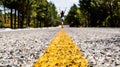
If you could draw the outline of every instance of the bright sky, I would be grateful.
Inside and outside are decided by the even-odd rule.
[[[56,7],[58,12],[61,13],[59,12],[66,9],[65,15],[66,14],[67,14],[70,8],[74,3],[78,5],[79,0],[47,0],[50,1],[55,4]]]

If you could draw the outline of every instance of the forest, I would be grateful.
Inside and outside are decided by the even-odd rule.
[[[83,27],[120,27],[120,0],[79,0],[79,4],[78,5],[74,4],[71,8],[67,16],[66,17],[66,21],[69,25],[70,24],[71,27],[80,27],[78,26]]]
[[[18,28],[33,27],[35,28],[40,27],[47,27],[56,26],[60,25],[60,16],[56,9],[56,6],[51,2],[46,1],[48,0],[0,0],[0,8],[4,8],[2,9],[4,10],[0,9],[0,27],[6,28],[7,27],[16,29],[14,28]],[[120,27],[120,0],[79,0],[79,4],[73,4],[73,5],[70,9],[68,13],[65,17],[65,24],[71,25],[69,26],[72,27]]]
[[[51,26],[55,26],[59,25],[57,23],[59,20],[59,16],[57,14],[56,8],[54,4],[50,2],[49,2],[46,0],[0,0],[0,6],[4,8],[4,10],[0,10],[0,27],[4,27],[17,28],[33,27],[46,27]],[[1,12],[4,11],[4,14]]]

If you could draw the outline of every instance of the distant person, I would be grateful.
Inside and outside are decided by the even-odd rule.
[[[64,21],[64,11],[61,11],[61,26],[63,29]]]

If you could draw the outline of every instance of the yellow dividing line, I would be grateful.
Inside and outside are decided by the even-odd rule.
[[[69,36],[65,31],[64,29],[61,29],[57,34],[55,38],[53,39],[43,55],[39,58],[37,62],[34,62],[36,63],[32,66],[35,67],[86,67],[88,66],[88,62],[87,61],[82,55],[79,49],[72,40]]]

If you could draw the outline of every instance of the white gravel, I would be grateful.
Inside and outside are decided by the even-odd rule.
[[[23,29],[25,30],[19,29],[15,30],[9,29],[4,29],[0,30],[0,67],[32,67],[33,63],[42,55],[44,51],[48,46],[48,45],[52,39],[60,29],[61,28],[39,28],[37,29],[32,28],[28,29]],[[81,51],[85,57],[88,61],[90,65],[90,67],[120,67],[120,28],[65,28],[65,29],[69,34],[72,38],[73,40],[81,50]]]
[[[53,37],[54,37],[59,30],[59,28],[43,28],[35,29],[30,28],[28,29],[23,29],[25,30],[19,29],[15,30],[9,29],[4,29],[0,30],[0,67],[32,67],[33,63],[40,57],[38,56],[41,56],[44,51],[48,46]]]
[[[73,40],[81,50],[82,53],[88,61],[90,65],[90,67],[120,67],[120,28],[66,28],[66,30],[72,38]]]

